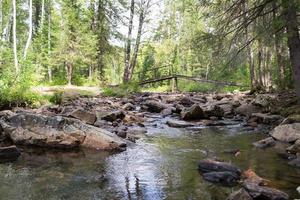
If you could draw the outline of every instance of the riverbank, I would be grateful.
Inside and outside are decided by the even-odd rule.
[[[258,140],[270,137],[265,141],[257,143],[253,139],[246,141],[250,146],[254,145],[259,148],[271,147],[271,151],[279,148],[281,152],[275,152],[282,157],[281,163],[297,162],[298,142],[297,110],[294,105],[295,99],[292,92],[281,94],[269,94],[249,95],[245,93],[211,94],[199,94],[195,93],[183,94],[149,93],[137,94],[127,98],[116,98],[99,96],[91,97],[80,97],[63,99],[60,105],[50,105],[35,109],[15,108],[11,111],[1,111],[1,124],[2,146],[17,145],[22,150],[23,146],[35,146],[48,149],[61,149],[61,151],[68,151],[74,149],[85,149],[122,151],[143,139],[147,138],[159,130],[166,132],[173,138],[182,131],[191,133],[213,128],[217,130],[227,129],[231,127],[238,127],[237,132],[243,133],[260,134]],[[227,145],[225,151],[233,152],[238,157],[241,147],[233,145],[231,150]],[[217,157],[220,155],[210,155],[210,149],[198,149],[209,157]],[[286,130],[292,130],[293,136],[286,135]],[[216,140],[206,141],[212,145],[217,144]],[[297,173],[297,164],[293,164]],[[240,152],[242,155],[248,152]],[[232,156],[228,161],[236,157]],[[174,149],[174,154],[178,150]],[[285,138],[294,138],[288,140]],[[284,162],[283,158],[288,160]]]

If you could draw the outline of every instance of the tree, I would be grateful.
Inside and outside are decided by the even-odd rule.
[[[125,51],[125,64],[124,73],[123,82],[126,83],[130,81],[130,66],[131,48],[131,42],[132,36],[133,22],[135,7],[135,0],[131,0],[130,9],[130,15],[128,27],[128,32],[126,40]]]
[[[32,41],[33,27],[33,20],[32,22],[33,18],[32,20],[33,16],[32,18],[33,13],[32,6],[32,0],[29,0],[29,25],[28,38],[25,46],[24,53],[24,58],[28,57],[27,56],[27,54],[28,48],[30,47],[31,39]]]
[[[12,0],[13,10],[13,46],[14,58],[14,62],[16,73],[18,74],[20,70],[19,67],[18,61],[17,46],[17,39],[16,35],[17,29],[17,21],[16,17],[17,13],[16,6],[16,0]]]

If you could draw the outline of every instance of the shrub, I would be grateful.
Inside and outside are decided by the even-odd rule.
[[[105,96],[122,97],[129,96],[135,93],[136,93],[140,92],[138,83],[133,82],[132,83],[124,84],[123,84],[119,86],[111,87],[113,86],[107,87],[105,87],[102,94]]]

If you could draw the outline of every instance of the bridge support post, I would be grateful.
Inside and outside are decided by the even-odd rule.
[[[172,80],[172,92],[177,92],[178,90],[178,81],[177,77],[173,77]]]

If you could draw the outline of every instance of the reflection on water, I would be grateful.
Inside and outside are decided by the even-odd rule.
[[[31,199],[35,200],[48,199],[81,199],[102,199],[106,200],[123,199],[133,200],[137,199],[154,200],[166,199],[175,200],[191,199],[204,200],[224,200],[233,189],[221,187],[205,182],[197,172],[197,161],[206,157],[217,157],[234,163],[244,170],[251,168],[263,177],[271,181],[274,186],[285,191],[296,198],[296,187],[300,185],[300,170],[288,166],[285,161],[278,157],[276,153],[280,148],[261,150],[253,148],[250,143],[263,137],[263,135],[248,132],[243,134],[237,125],[230,128],[206,128],[195,131],[175,129],[163,127],[149,129],[149,135],[136,144],[130,144],[127,151],[117,154],[110,154],[106,152],[84,151],[61,153],[57,152],[24,150],[20,159],[14,163],[0,165],[0,199]],[[225,149],[241,149],[241,156],[235,157],[230,154],[222,153]]]

